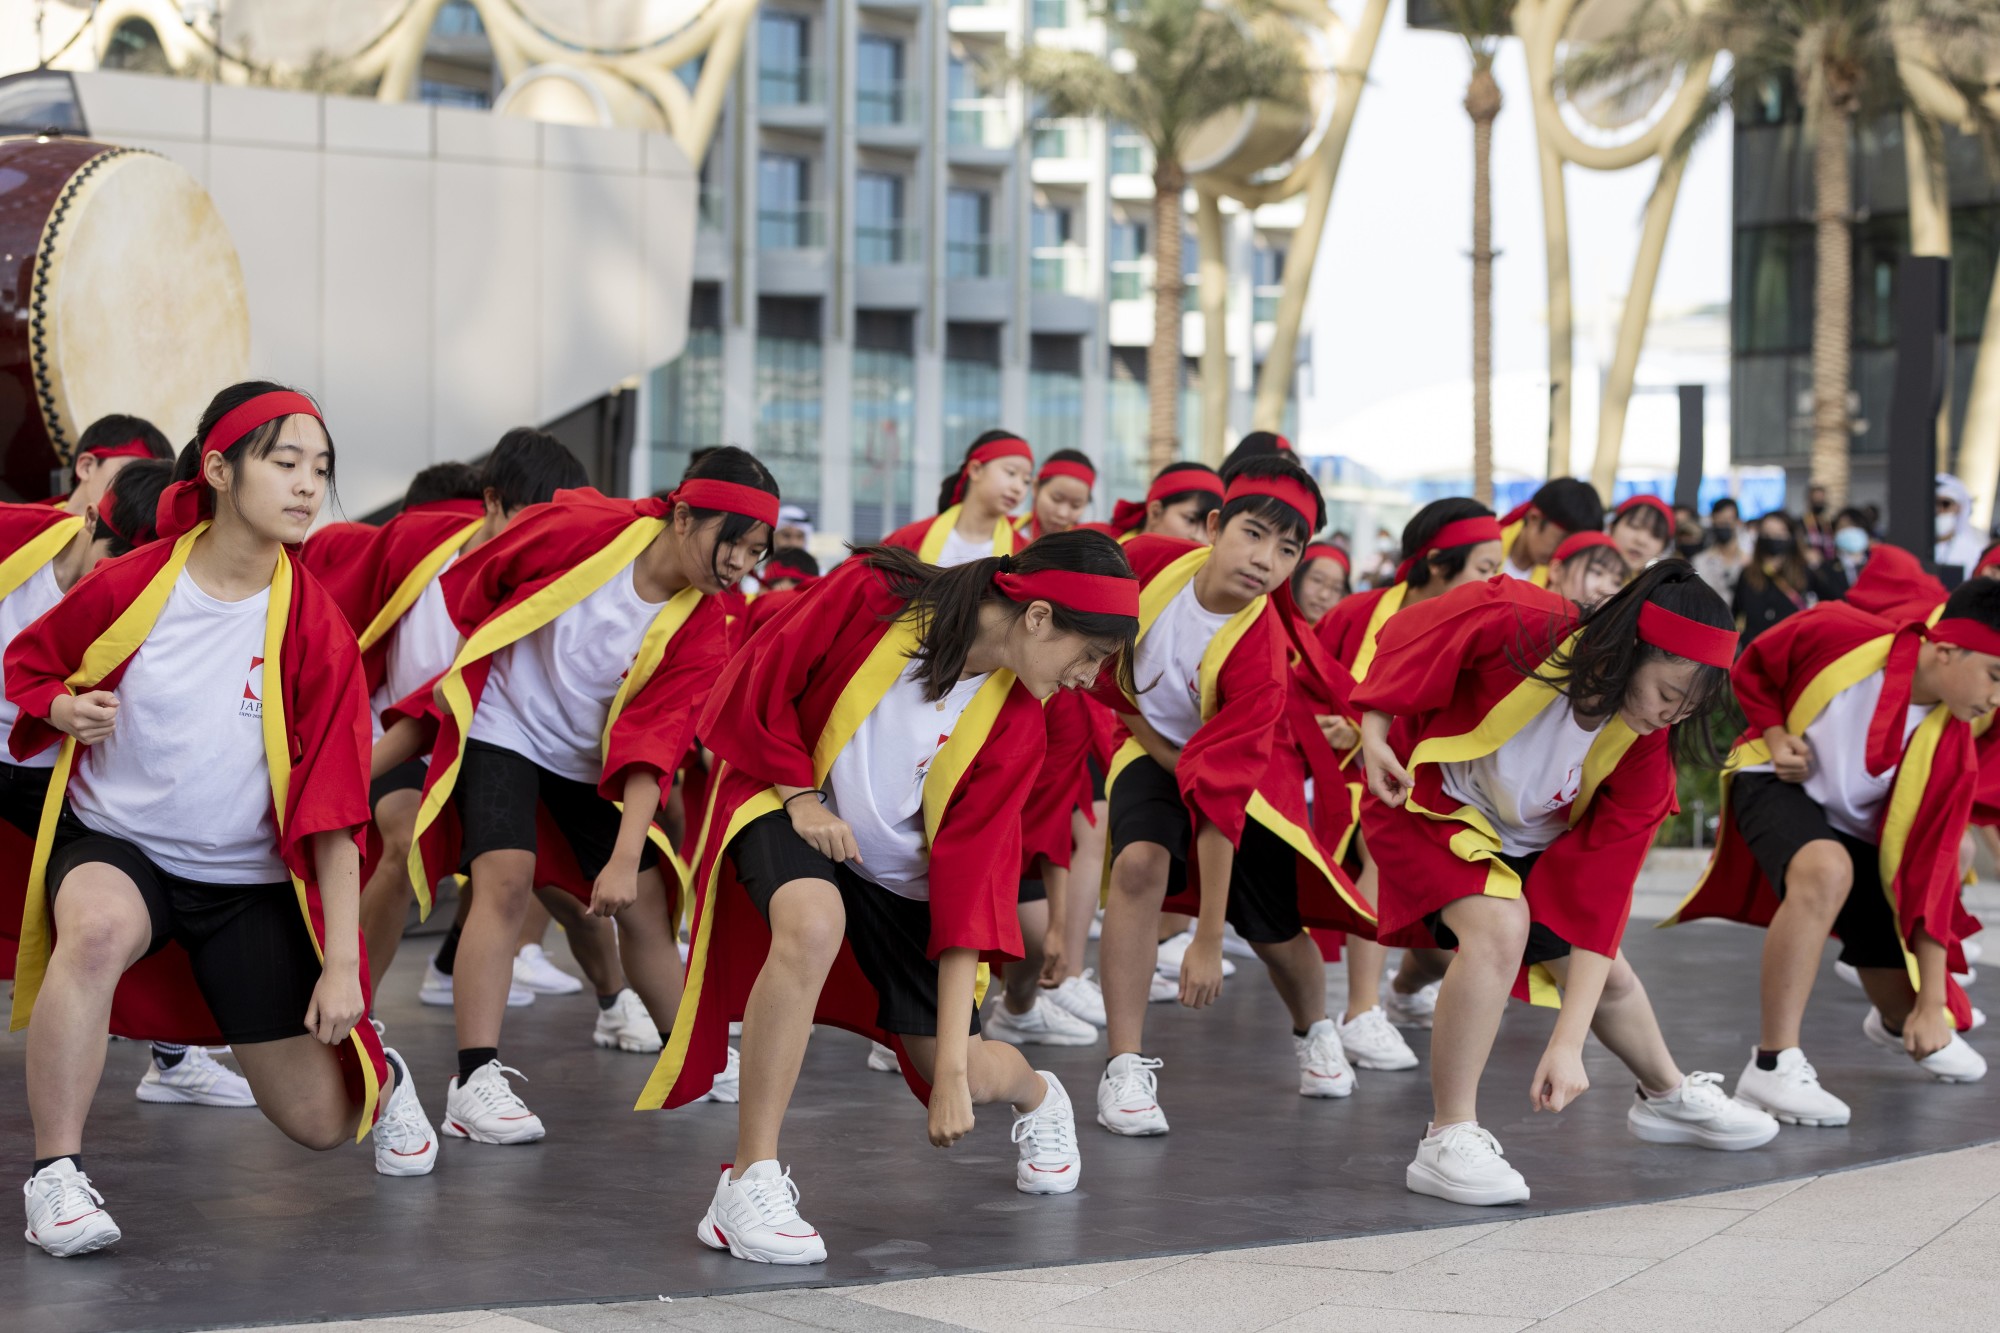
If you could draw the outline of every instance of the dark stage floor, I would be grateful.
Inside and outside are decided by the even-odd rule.
[[[89,1167],[127,1237],[112,1252],[59,1262],[22,1242],[0,1258],[0,1306],[37,1333],[193,1328],[472,1307],[643,1299],[1260,1245],[1489,1220],[1490,1214],[1408,1194],[1402,1173],[1429,1113],[1425,1073],[1364,1073],[1351,1100],[1300,1099],[1282,1008],[1254,966],[1244,968],[1213,1012],[1153,1007],[1151,1051],[1166,1060],[1160,1096],[1175,1128],[1165,1139],[1118,1140],[1090,1121],[1102,1047],[1041,1053],[1079,1101],[1084,1185],[1073,1196],[1035,1200],[1014,1191],[1006,1109],[985,1111],[971,1140],[946,1153],[926,1145],[923,1110],[894,1078],[866,1071],[859,1039],[830,1031],[815,1042],[787,1129],[787,1157],[832,1257],[822,1268],[763,1268],[706,1251],[693,1237],[720,1164],[732,1155],[735,1108],[711,1104],[644,1116],[629,1111],[650,1060],[592,1049],[590,998],[547,999],[509,1014],[506,1056],[533,1080],[519,1089],[551,1129],[543,1144],[503,1149],[450,1140],[428,1179],[379,1178],[365,1148],[314,1156],[287,1143],[254,1112],[142,1106],[131,1095],[146,1058],[140,1046],[116,1043],[90,1126]],[[2000,1077],[1973,1086],[1939,1086],[1859,1036],[1866,1001],[1832,977],[1830,961],[1809,1025],[1807,1048],[1825,1083],[1856,1108],[1849,1130],[1786,1129],[1767,1149],[1738,1155],[1643,1145],[1625,1131],[1630,1077],[1593,1045],[1593,1091],[1561,1117],[1528,1114],[1526,1086],[1553,1015],[1514,1006],[1486,1083],[1485,1116],[1533,1187],[1534,1203],[1507,1216],[1687,1196],[2000,1138]],[[1733,1083],[1754,1035],[1758,932],[1698,924],[1665,933],[1636,927],[1628,944],[1685,1067],[1721,1069]],[[415,1002],[422,947],[411,948],[384,1004],[392,1038],[412,1062],[434,1121],[453,1059],[450,1014]],[[22,1088],[23,1040],[0,1041],[6,1105],[0,1155],[24,1172],[32,1156]]]

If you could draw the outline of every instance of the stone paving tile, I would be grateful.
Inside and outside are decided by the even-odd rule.
[[[1505,1226],[1470,1243],[1474,1250],[1512,1250],[1601,1255],[1662,1260],[1740,1221],[1740,1214],[1722,1209],[1659,1208],[1638,1206],[1602,1209],[1525,1219]]]
[[[1635,1276],[1629,1284],[1633,1289],[1704,1294],[1719,1299],[1753,1293],[1768,1298],[1830,1303],[1909,1255],[1910,1247],[1771,1236],[1745,1236],[1723,1233],[1708,1238]]]
[[[1229,1251],[1214,1257],[1235,1262],[1382,1272],[1395,1272],[1504,1230],[1513,1223],[1492,1223],[1438,1228],[1414,1232]]]
[[[1067,1284],[968,1276],[945,1276],[870,1287],[846,1289],[844,1293],[854,1302],[989,1333],[1015,1333],[1024,1326],[1062,1318],[1061,1308],[1095,1294],[1100,1288]]]
[[[725,1296],[716,1299],[723,1304],[791,1321],[796,1325],[845,1333],[944,1333],[958,1325],[852,1299],[856,1295],[879,1288],[848,1288],[835,1290],[794,1290]]]
[[[1092,1287],[1113,1287],[1159,1270],[1190,1261],[1191,1256],[1181,1255],[1061,1266],[1008,1270],[981,1275],[992,1279],[1038,1283],[1059,1283]],[[1234,1251],[1225,1256],[1233,1260],[1251,1251]]]
[[[797,1333],[798,1325],[767,1312],[731,1304],[719,1298],[697,1298],[685,1300],[549,1306],[518,1309],[512,1313],[556,1333],[648,1333],[699,1329],[706,1333],[776,1333],[779,1329]]]
[[[1271,1326],[1263,1333],[1517,1333],[1536,1326],[1531,1320],[1510,1317],[1443,1313],[1430,1311],[1383,1310],[1341,1305],[1325,1305],[1311,1309]]]
[[[1704,1194],[1683,1199],[1663,1201],[1663,1206],[1755,1211],[1795,1191],[1810,1182],[1811,1177],[1796,1180],[1780,1181],[1742,1189]]]
[[[1375,1276],[1202,1258],[1156,1272],[1066,1304],[1045,1321],[1068,1326],[1149,1330],[1167,1333],[1193,1329],[1206,1333],[1249,1333],[1338,1298],[1353,1284],[1374,1280]]]
[[[1345,1293],[1327,1303],[1373,1308],[1533,1318],[1543,1318],[1593,1293],[1622,1281],[1647,1268],[1647,1260],[1595,1255],[1561,1255],[1524,1251],[1481,1250],[1467,1246],[1423,1261],[1393,1274],[1374,1273],[1358,1279]]]
[[[1762,1296],[1752,1292],[1731,1293],[1726,1297],[1697,1299],[1684,1292],[1637,1288],[1628,1283],[1597,1293],[1534,1325],[1534,1333],[1631,1333],[1635,1329],[1670,1328],[1677,1333],[1782,1333],[1823,1308],[1815,1301]],[[1879,1326],[1873,1333],[1885,1333]]]
[[[1914,1162],[1908,1171],[1863,1170],[1823,1176],[1730,1226],[1729,1235],[1776,1236],[1919,1246],[1937,1237],[1993,1197],[1997,1186],[1978,1171],[1954,1172],[1935,1162]]]
[[[1800,1333],[1882,1333],[1886,1330],[1916,1327],[1927,1329],[1992,1329],[2000,1326],[2000,1281],[1964,1276],[1950,1278],[1903,1276],[1899,1270],[1892,1270],[1828,1306],[1796,1326]]]

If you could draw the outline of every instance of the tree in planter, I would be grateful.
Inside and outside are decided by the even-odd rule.
[[[1195,0],[1122,0],[1096,9],[1108,32],[1110,55],[1033,46],[1027,49],[1004,70],[1042,100],[1045,114],[1053,118],[1093,118],[1125,123],[1148,141],[1154,154],[1153,205],[1155,329],[1147,360],[1149,469],[1156,471],[1178,458],[1184,225],[1183,195],[1188,181],[1181,156],[1192,132],[1215,114],[1254,100],[1292,107],[1304,106],[1304,73],[1295,44],[1262,36],[1255,22],[1269,10],[1263,0],[1218,4]]]
[[[1513,0],[1438,0],[1438,9],[1451,28],[1466,42],[1473,67],[1463,105],[1474,126],[1473,228],[1473,391],[1474,399],[1473,496],[1490,506],[1493,496],[1491,380],[1492,355],[1492,271],[1491,144],[1494,123],[1504,103],[1492,69],[1501,39],[1509,34]]]
[[[1928,78],[1948,84],[1966,103],[1971,124],[1992,154],[2000,153],[2000,127],[1983,101],[2000,41],[2000,5],[1990,0],[1654,0],[1615,38],[1570,57],[1562,74],[1568,87],[1637,85],[1665,69],[1683,68],[1726,53],[1731,59],[1673,148],[1674,160],[1682,161],[1740,89],[1757,91],[1789,78],[1797,90],[1813,150],[1815,270],[1812,346],[1813,422],[1811,481],[1826,488],[1831,506],[1847,503],[1852,425],[1850,411],[1853,269],[1850,141],[1856,118],[1904,105],[1938,157],[1944,127],[1909,94],[1906,80]]]

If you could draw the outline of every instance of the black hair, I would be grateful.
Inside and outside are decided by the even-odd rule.
[[[725,446],[711,445],[697,447],[690,450],[684,476],[691,474],[693,469],[718,449]]]
[[[228,413],[256,398],[269,393],[297,392],[311,400],[311,395],[271,381],[243,381],[218,392],[201,415],[195,436],[175,458],[172,481],[195,481],[203,476],[202,460],[205,441]],[[221,454],[234,476],[239,474],[243,460],[267,458],[275,448],[286,417],[276,418],[248,431]],[[336,450],[328,430],[327,501],[333,502]],[[208,491],[202,502],[204,516],[213,516],[213,493]]]
[[[145,446],[151,459],[170,461],[174,458],[174,450],[166,435],[152,423],[144,418],[127,414],[109,414],[94,421],[79,435],[73,457],[80,458],[94,449],[121,445],[137,442]],[[76,471],[72,462],[72,482],[76,480]]]
[[[1530,503],[1547,520],[1569,533],[1601,530],[1604,525],[1604,508],[1598,493],[1589,483],[1573,478],[1555,478],[1536,491]]]
[[[1056,451],[1043,461],[1045,467],[1049,463],[1062,462],[1079,464],[1091,469],[1094,475],[1096,468],[1095,463],[1081,450],[1064,448]],[[1038,479],[1035,487],[1038,491],[1043,483],[1043,479]]]
[[[1729,606],[1682,558],[1668,557],[1653,564],[1583,618],[1580,631],[1569,643],[1548,648],[1545,630],[1539,665],[1523,653],[1515,662],[1523,674],[1538,676],[1570,701],[1578,713],[1586,717],[1608,717],[1620,708],[1638,670],[1650,661],[1687,661],[1639,638],[1640,610],[1649,602],[1705,626],[1734,632],[1736,626]],[[1669,744],[1676,763],[1719,769],[1724,757],[1707,721],[1715,708],[1732,700],[1728,669],[1700,663],[1685,701],[1683,721],[1673,726]]]
[[[1302,556],[1291,577],[1290,584],[1295,600],[1300,592],[1303,581],[1311,566],[1312,561]],[[1351,577],[1348,567],[1342,566],[1343,579],[1351,591]]]
[[[1716,513],[1726,506],[1730,512],[1737,514],[1740,519],[1740,507],[1735,499],[1726,495],[1719,498],[1710,505],[1709,515],[1712,520]]]
[[[426,468],[417,473],[408,486],[403,502],[405,508],[449,500],[482,500],[484,481],[479,469],[464,462],[441,462]]]
[[[1666,546],[1671,546],[1673,541],[1673,527],[1668,515],[1652,504],[1636,503],[1612,514],[1606,528],[1613,529],[1622,524],[1636,524]]]
[[[157,511],[160,495],[172,479],[173,464],[165,459],[134,460],[118,471],[111,480],[98,506],[99,515],[94,537],[107,543],[109,556],[119,556],[157,539]]]
[[[755,488],[776,497],[780,494],[778,484],[767,468],[749,452],[733,446],[718,446],[689,468],[684,480],[705,479],[729,482]],[[728,582],[718,564],[721,546],[741,543],[760,522],[750,516],[726,511],[700,508],[690,505],[690,512],[697,528],[716,518],[720,523],[710,561],[711,574],[718,585],[727,586]]]
[[[1410,560],[1420,548],[1450,523],[1470,518],[1495,517],[1488,506],[1468,497],[1447,497],[1432,502],[1418,511],[1404,527],[1401,539],[1400,554],[1402,560]],[[1407,582],[1413,588],[1427,587],[1434,577],[1443,582],[1448,582],[1463,572],[1475,543],[1432,551],[1412,565]]]
[[[1290,479],[1304,486],[1312,498],[1314,511],[1309,521],[1290,505],[1269,495],[1252,495],[1226,501],[1221,507],[1219,527],[1225,527],[1236,516],[1247,513],[1296,538],[1303,547],[1326,523],[1325,503],[1316,482],[1288,455],[1274,451],[1241,459],[1232,478]]]
[[[1192,489],[1168,494],[1159,501],[1163,510],[1191,501],[1198,503],[1194,521],[1198,524],[1204,522],[1210,513],[1222,506],[1222,499],[1211,490]],[[1154,482],[1174,472],[1202,473],[1220,478],[1215,469],[1201,463],[1189,461],[1172,463],[1155,473]]]
[[[1099,533],[1079,529],[1042,536],[1012,557],[987,557],[945,569],[924,562],[908,550],[877,545],[857,549],[854,555],[885,575],[892,593],[906,603],[891,619],[910,614],[917,618],[920,646],[912,656],[920,665],[918,674],[927,702],[942,699],[960,678],[979,629],[980,608],[991,602],[1010,608],[1015,616],[1024,613],[1027,605],[1011,602],[993,580],[998,572],[1025,574],[1058,570],[1112,577],[1135,577],[1119,543]],[[1139,626],[1138,618],[1076,611],[1051,602],[1055,630],[1114,646],[1118,682],[1129,693],[1137,693],[1131,669]]]
[[[1831,526],[1837,530],[1843,521],[1851,522],[1865,531],[1871,531],[1869,516],[1865,510],[1855,506],[1847,506],[1838,511],[1833,518]]]
[[[1791,550],[1779,559],[1779,569],[1775,578],[1796,593],[1803,594],[1810,588],[1810,570],[1805,558],[1805,536],[1802,521],[1783,510],[1774,510],[1758,517],[1752,524],[1760,540],[1762,525],[1769,520],[1783,523],[1791,542]],[[1752,558],[1744,565],[1738,582],[1756,590],[1763,590],[1771,585],[1774,577],[1763,568],[1766,557],[1753,546]]]
[[[1588,570],[1601,568],[1614,574],[1622,581],[1632,572],[1620,551],[1614,547],[1593,543],[1564,561],[1565,565],[1575,563]]]
[[[1244,435],[1222,464],[1219,474],[1226,483],[1238,475],[1244,463],[1253,458],[1290,455],[1282,436],[1268,430],[1255,430]]]
[[[818,560],[805,548],[791,548],[775,552],[766,559],[762,580],[767,583],[785,578],[788,574],[795,575],[818,576],[821,572]]]
[[[996,428],[983,432],[968,445],[958,467],[944,478],[941,485],[936,512],[942,513],[956,502],[955,493],[968,465],[972,460],[972,453],[986,444],[1003,440],[1021,440],[1025,443],[1025,438],[1014,431]]]
[[[2000,580],[1985,578],[1971,578],[1959,585],[1950,595],[1939,619],[1971,619],[1993,629],[2000,630]]]
[[[586,487],[589,479],[581,461],[552,434],[530,427],[516,427],[505,432],[481,468],[482,489],[492,491],[503,511],[510,514],[530,505],[549,502],[558,490]]]

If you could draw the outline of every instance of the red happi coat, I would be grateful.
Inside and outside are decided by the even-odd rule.
[[[739,1018],[770,947],[769,927],[737,882],[727,847],[748,822],[781,808],[772,786],[822,787],[842,748],[906,667],[918,637],[882,573],[857,560],[847,562],[765,627],[729,664],[700,719],[700,735],[719,761],[702,822],[696,863],[694,925],[684,1000],[661,1059],[639,1100],[640,1109],[678,1106],[704,1095],[726,1063],[728,1025]],[[981,688],[929,769],[923,805],[930,856],[931,959],[956,947],[974,949],[990,959],[1015,959],[1023,952],[1017,917],[1021,809],[1028,791],[1020,777],[1040,764],[1046,739],[1041,707],[1023,686],[1003,670]],[[845,944],[818,999],[815,1022],[847,1028],[900,1050],[900,1040],[875,1028],[878,999]],[[929,1095],[905,1057],[904,1075],[921,1098]]]
[[[1203,723],[1182,749],[1174,776],[1194,828],[1212,823],[1237,847],[1252,819],[1294,850],[1299,908],[1306,925],[1375,936],[1375,914],[1315,834],[1304,799],[1305,759],[1290,727],[1291,655],[1310,632],[1300,623],[1296,637],[1275,600],[1261,596],[1225,623],[1200,664]],[[1210,548],[1167,536],[1142,536],[1126,544],[1126,554],[1141,583],[1141,639],[1180,590],[1188,585],[1210,557]],[[1162,910],[1198,915],[1200,906],[1199,866],[1190,844],[1185,892],[1168,898]],[[1099,673],[1097,699],[1122,717],[1138,714],[1137,700],[1123,693],[1111,672]],[[1105,783],[1109,794],[1124,768],[1146,753],[1120,722],[1118,749]]]
[[[1962,907],[1958,848],[1970,816],[1975,791],[1965,778],[1975,761],[1971,728],[1940,703],[1903,745],[1902,738],[1922,636],[1920,621],[1899,625],[1836,601],[1784,619],[1746,646],[1731,675],[1747,723],[1726,769],[1721,831],[1705,873],[1665,926],[1709,916],[1767,926],[1779,906],[1777,896],[1735,825],[1728,788],[1733,772],[1771,759],[1764,735],[1773,726],[1800,736],[1835,696],[1880,671],[1885,681],[1868,736],[1868,767],[1874,773],[1897,769],[1879,836],[1882,883],[1891,900],[1913,985],[1918,974],[1910,942],[1919,927],[1946,946],[1951,972],[1965,971],[1961,940],[1980,926]],[[1959,1030],[1970,1030],[1971,1005],[1961,988],[1947,977],[1947,1005]]]
[[[484,519],[484,507],[479,501],[454,499],[416,506],[400,512],[380,528],[368,530],[372,539],[339,552],[336,560],[323,551],[315,558],[314,547],[333,534],[333,528],[314,534],[302,552],[302,559],[321,579],[352,625],[363,652],[367,687],[372,698],[386,678],[389,645],[403,616],[414,606],[428,586],[476,534]]]
[[[548,624],[618,575],[665,529],[670,511],[663,501],[611,499],[589,489],[559,491],[553,504],[531,506],[500,535],[456,563],[443,575],[447,605],[467,642],[433,691],[422,691],[389,710],[385,723],[401,715],[430,719],[438,727],[411,857],[412,886],[426,904],[433,883],[455,870],[455,813],[451,805],[469,729],[497,652]],[[604,737],[598,792],[615,803],[621,801],[627,774],[634,769],[651,770],[665,786],[692,744],[694,719],[727,658],[723,610],[718,599],[689,588],[674,596],[656,617],[611,707]],[[677,853],[656,828],[654,839],[677,876],[686,878]],[[562,885],[586,900],[589,891],[579,877]]]
[[[317,582],[289,552],[281,553],[271,587],[263,676],[264,731],[281,855],[317,951],[325,952],[325,923],[312,844],[316,834],[354,831],[367,822],[369,727],[358,648],[344,617]],[[61,602],[14,640],[5,654],[6,692],[21,710],[9,740],[17,760],[61,743],[34,857],[24,911],[13,1011],[15,1031],[28,1023],[54,941],[43,878],[58,813],[80,748],[46,721],[57,696],[116,688],[164,606],[196,540],[210,526],[205,522],[177,540],[154,542],[95,568]],[[133,1038],[214,1046],[222,1040],[177,943],[127,970],[114,997],[110,1031]],[[363,1103],[362,1132],[371,1126],[388,1072],[374,1028],[363,1021],[339,1050],[351,1091]],[[358,943],[364,999],[369,989],[365,953]]]
[[[952,505],[934,517],[915,521],[883,537],[882,544],[912,551],[929,563],[938,563],[947,537],[956,525],[963,506]],[[1024,535],[1016,530],[1009,520],[1004,517],[997,521],[994,528],[992,554],[996,556],[1019,553],[1028,543]]]
[[[49,563],[82,531],[84,519],[49,504],[0,504],[0,601],[11,595]],[[10,824],[0,821],[0,979],[12,978],[33,843]]]
[[[1675,774],[1665,729],[1640,737],[1615,714],[1602,724],[1584,765],[1581,790],[1567,813],[1569,827],[1541,854],[1525,884],[1500,858],[1500,843],[1484,813],[1460,803],[1443,791],[1441,763],[1474,760],[1495,753],[1559,696],[1552,686],[1524,674],[1520,664],[1542,662],[1578,628],[1577,609],[1564,598],[1505,574],[1405,608],[1381,626],[1375,657],[1351,698],[1355,709],[1392,715],[1390,742],[1415,781],[1403,807],[1390,809],[1371,795],[1364,797],[1362,819],[1368,850],[1379,868],[1381,929],[1401,942],[1430,944],[1423,917],[1467,896],[1527,897],[1532,916],[1574,947],[1615,956],[1629,914],[1634,883],[1660,824],[1675,807]]]

